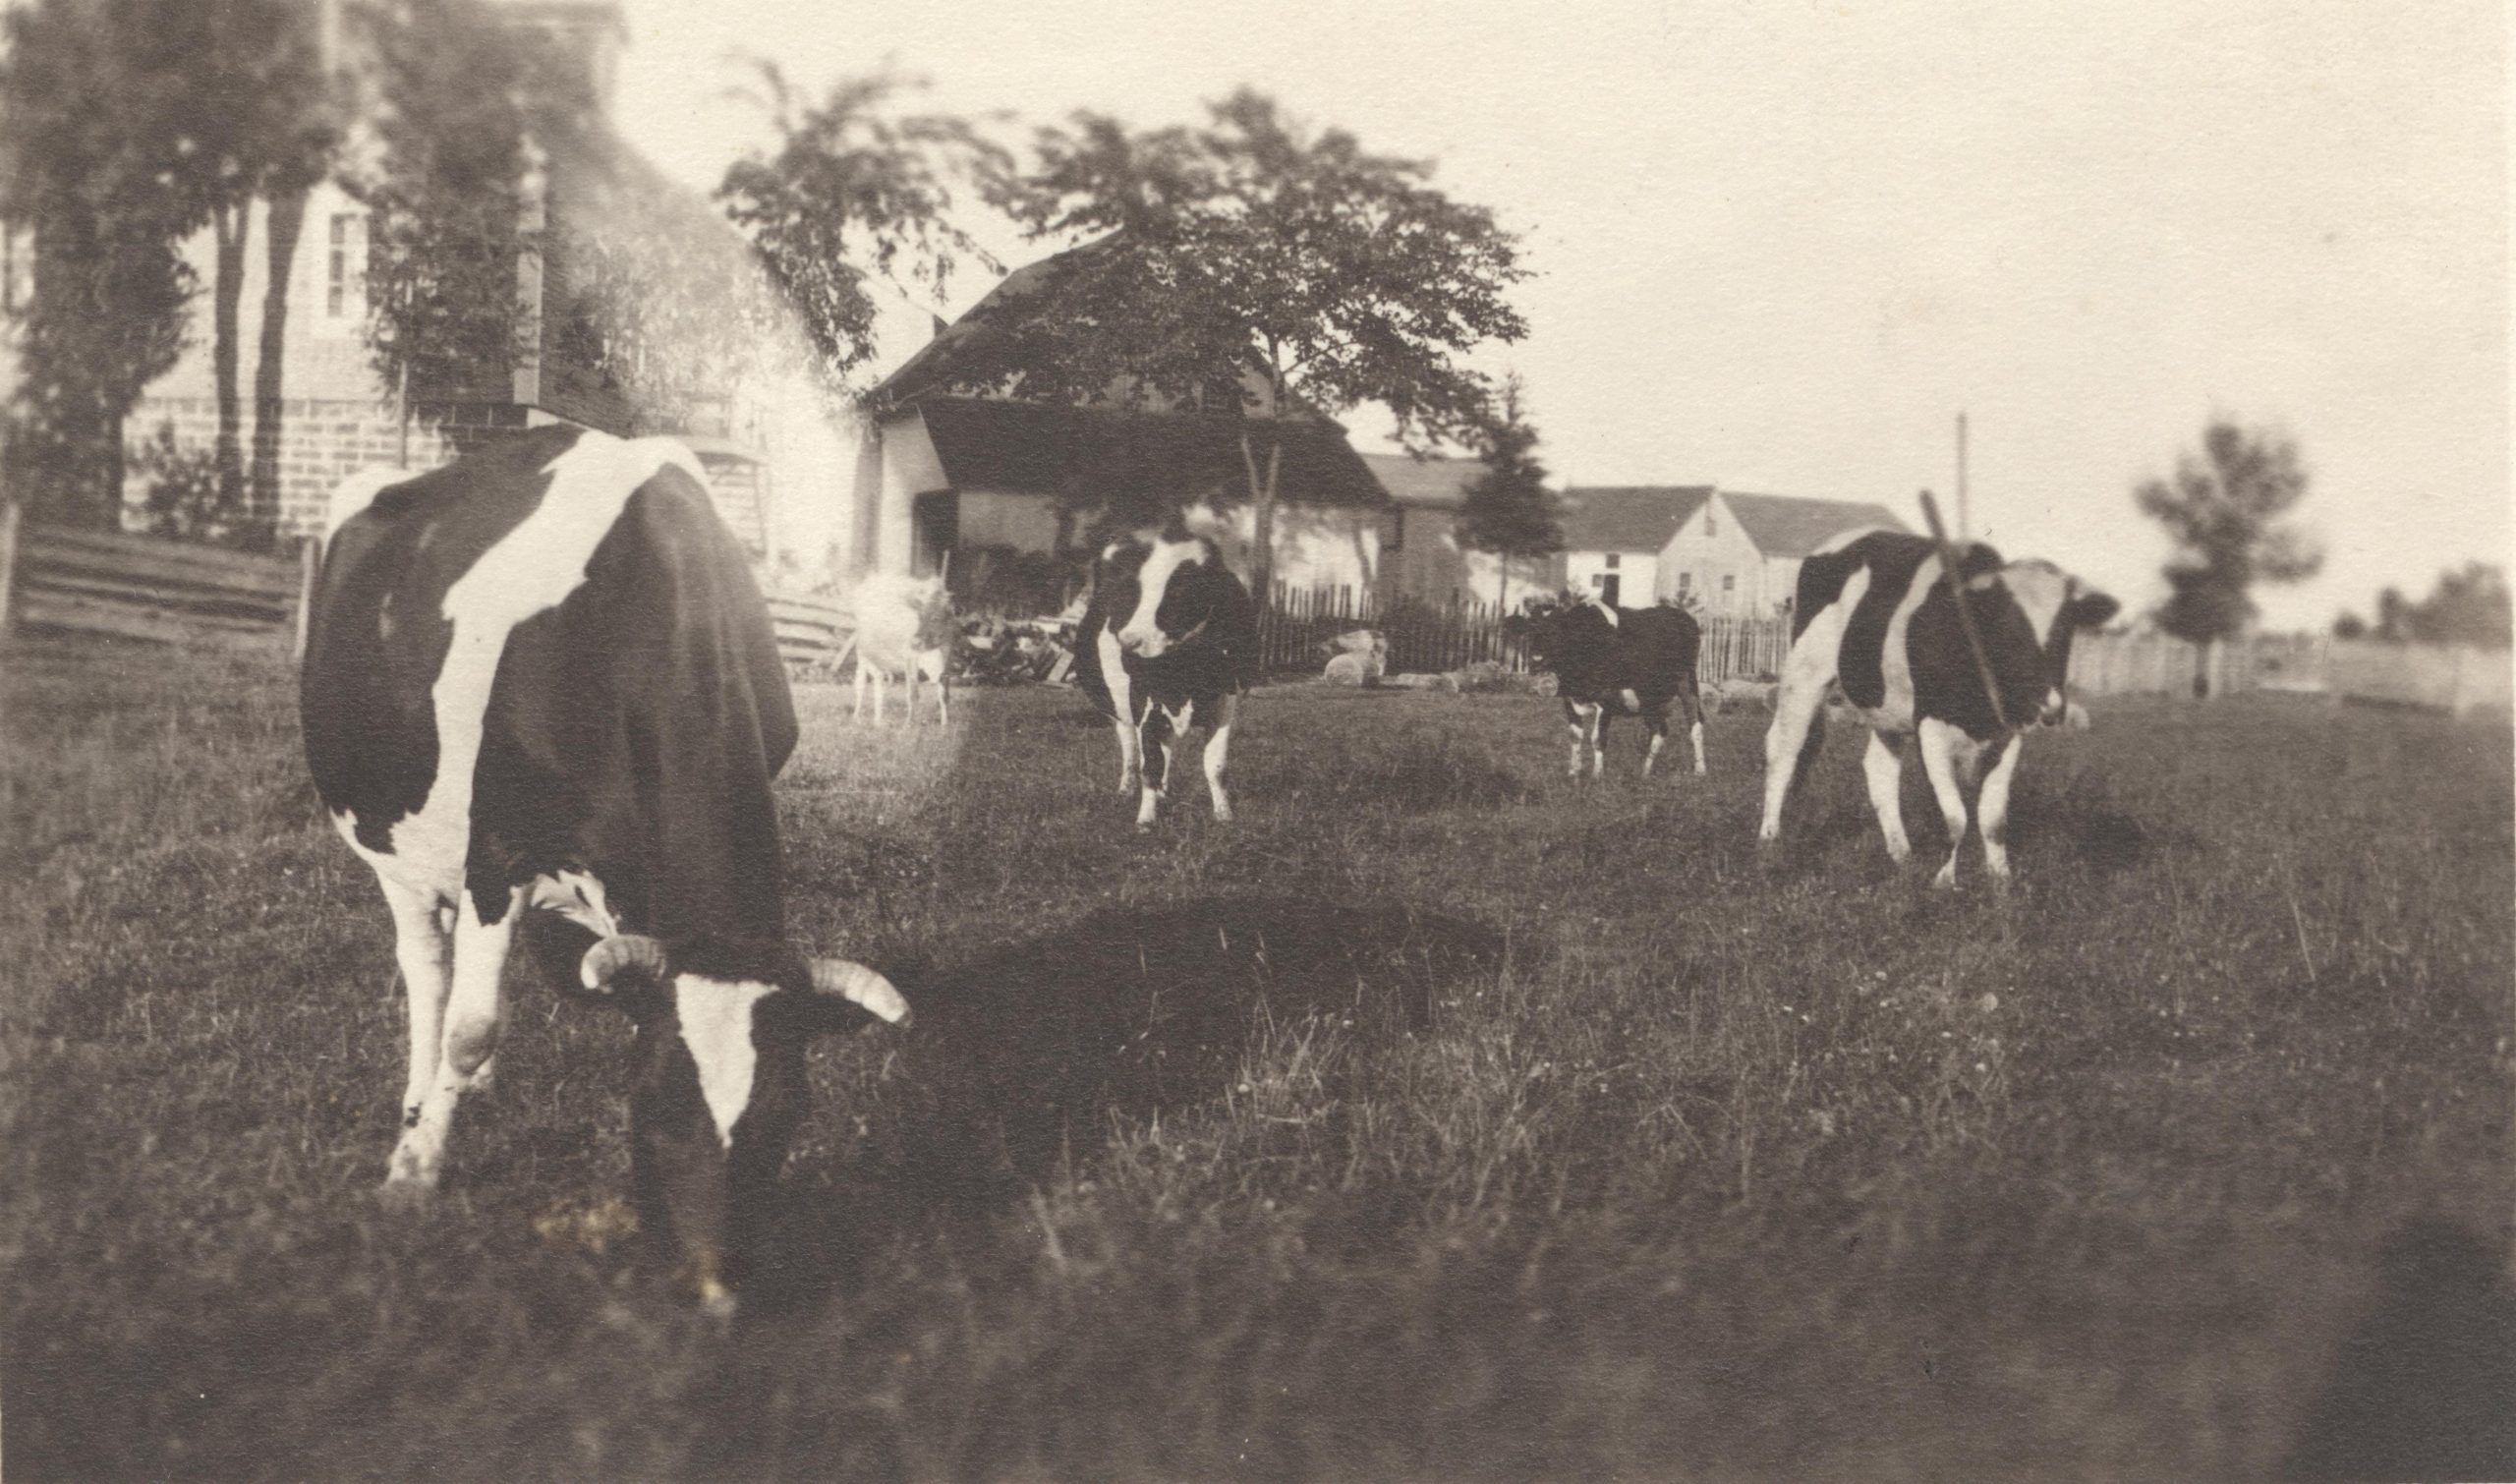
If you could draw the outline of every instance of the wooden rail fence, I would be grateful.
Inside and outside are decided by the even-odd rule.
[[[1,624],[29,629],[288,655],[303,650],[305,609],[317,556],[313,542],[286,556],[262,555],[142,536],[28,524],[16,529],[14,542],[0,542],[0,564],[11,573]]]

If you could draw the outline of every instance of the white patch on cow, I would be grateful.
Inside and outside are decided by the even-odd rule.
[[[2009,563],[1996,577],[2006,587],[2029,622],[2039,650],[2052,640],[2055,625],[2074,593],[2072,579],[2050,563],[2032,558]],[[1991,579],[1989,574],[1974,580],[1969,587],[1986,587]]]
[[[536,615],[557,605],[584,584],[588,562],[635,491],[665,467],[678,467],[704,485],[704,471],[687,449],[671,438],[625,440],[590,430],[544,469],[550,485],[536,510],[488,550],[447,592],[442,612],[454,631],[431,696],[439,751],[435,775],[421,809],[392,826],[390,856],[359,852],[381,872],[412,887],[451,896],[460,886],[469,840],[471,800],[490,692],[511,630]],[[351,822],[336,815],[335,823],[347,838]]]
[[[1641,704],[1640,699],[1635,689],[1630,686],[1618,691],[1618,698],[1625,709],[1630,712],[1639,712]]]
[[[675,1011],[681,1037],[695,1063],[702,1093],[722,1141],[729,1148],[732,1129],[748,1106],[757,1070],[757,1052],[753,1038],[754,1010],[759,1000],[775,991],[775,986],[747,982],[730,983],[681,974],[674,979]]]
[[[1163,655],[1176,636],[1164,635],[1157,623],[1158,608],[1172,577],[1183,568],[1195,566],[1206,558],[1207,549],[1203,541],[1156,541],[1138,575],[1138,599],[1136,610],[1118,630],[1118,643],[1124,648],[1148,658]]]
[[[1620,627],[1620,619],[1615,607],[1599,598],[1591,597],[1588,600],[1590,604],[1603,614],[1611,628]]]
[[[1782,810],[1796,780],[1802,745],[1811,726],[1820,724],[1819,710],[1838,677],[1842,643],[1850,615],[1865,596],[1872,581],[1871,569],[1864,564],[1850,576],[1834,600],[1812,614],[1789,651],[1773,700],[1774,713],[1766,737],[1766,782],[1759,839],[1769,843],[1778,839]]]
[[[387,466],[377,466],[355,471],[343,478],[333,488],[327,501],[324,534],[326,542],[350,519],[368,508],[382,490],[411,478],[410,471]]]
[[[1831,553],[1842,550],[1862,538],[1887,529],[1873,525],[1854,528],[1836,534],[1815,546],[1810,554],[1815,555]]]
[[[1939,556],[1926,556],[1900,597],[1886,627],[1880,659],[1884,694],[1877,708],[1856,708],[1863,720],[1874,728],[1903,732],[1914,728],[1916,706],[1908,638],[1911,621],[1939,581],[1942,565]],[[1843,604],[1848,619],[1852,603]],[[1849,599],[1852,585],[1848,582],[1845,593]]]
[[[567,869],[538,877],[527,886],[527,905],[532,908],[551,912],[593,932],[599,938],[615,937],[623,930],[607,905],[607,892],[602,883],[587,871]]]

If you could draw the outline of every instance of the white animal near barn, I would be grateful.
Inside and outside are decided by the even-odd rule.
[[[949,671],[956,624],[944,576],[917,578],[879,573],[866,578],[855,591],[854,682],[853,717],[863,719],[869,682],[873,692],[875,721],[884,717],[886,685],[894,675],[906,679],[906,720],[915,724],[920,678],[933,679],[938,693],[940,722],[949,725]]]

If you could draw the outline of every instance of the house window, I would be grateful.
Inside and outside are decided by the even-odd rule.
[[[1736,592],[1736,580],[1735,575],[1724,574],[1722,581],[1722,591],[1726,596]]]
[[[1387,549],[1393,552],[1402,550],[1404,540],[1405,512],[1402,507],[1393,511]]]
[[[365,254],[366,225],[363,213],[333,213],[329,221],[325,310],[325,317],[335,319],[355,316],[364,311],[359,300],[362,288],[360,267]]]
[[[1620,566],[1621,553],[1611,552],[1605,554],[1604,565],[1607,571],[1617,571]]]
[[[1590,585],[1594,588],[1603,588],[1606,581],[1606,575],[1602,573],[1592,573],[1589,579]]]
[[[1690,591],[1691,581],[1691,572],[1682,571],[1677,574],[1677,590],[1680,595],[1686,595]]]

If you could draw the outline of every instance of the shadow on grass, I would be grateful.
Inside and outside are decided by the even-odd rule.
[[[2393,1236],[2379,1257],[2379,1284],[2372,1309],[2342,1347],[2328,1381],[2277,1475],[2291,1480],[2459,1480],[2516,1477],[2516,1303],[2501,1262],[2482,1240],[2460,1225],[2433,1219],[2411,1223]]]
[[[761,1313],[797,1313],[855,1282],[856,1257],[894,1233],[986,1221],[1102,1140],[1112,1119],[1140,1120],[1219,1096],[1259,1029],[1322,1017],[1367,1047],[1425,1028],[1437,990],[1501,963],[1504,938],[1481,924],[1395,905],[1352,907],[1294,898],[1248,896],[1099,911],[1064,929],[940,965],[891,968],[918,1016],[902,1052],[905,1093],[876,1128],[865,1152],[826,1184],[791,1178],[747,1291]]]

